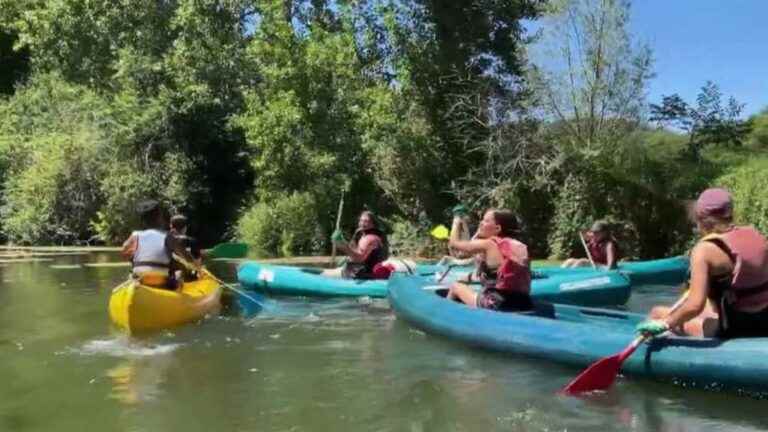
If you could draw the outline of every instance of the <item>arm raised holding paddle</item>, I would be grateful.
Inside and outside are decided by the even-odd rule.
[[[383,263],[389,256],[389,247],[386,234],[384,233],[376,216],[371,211],[363,211],[358,220],[358,227],[351,241],[347,241],[339,230],[335,231],[331,238],[337,250],[348,256],[348,261],[340,268],[325,270],[322,274],[327,277],[337,277],[355,279],[372,279],[378,277],[374,270],[377,265]]]

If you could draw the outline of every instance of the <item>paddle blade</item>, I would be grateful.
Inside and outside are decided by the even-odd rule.
[[[242,258],[248,255],[248,245],[244,243],[239,243],[231,242],[229,243],[222,243],[218,244],[213,248],[208,251],[208,256],[212,258]]]
[[[593,364],[562,389],[560,393],[568,395],[575,395],[581,393],[599,390],[606,390],[612,385],[624,361],[636,350],[639,345],[650,336],[642,335],[633,340],[624,350],[619,353],[612,356],[606,357]]]
[[[431,231],[431,235],[436,239],[441,240],[446,240],[449,238],[450,232],[446,226],[441,224],[437,226]]]
[[[612,356],[604,358],[593,364],[560,390],[561,394],[572,395],[599,390],[606,390],[613,384],[621,366],[620,353]]]

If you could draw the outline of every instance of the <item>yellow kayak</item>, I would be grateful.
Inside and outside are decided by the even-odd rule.
[[[155,288],[143,285],[135,281],[130,280],[114,288],[110,298],[109,309],[111,320],[120,327],[131,333],[147,332],[155,330],[165,329],[196,321],[208,314],[217,314],[221,305],[220,301],[222,290],[221,285],[206,273],[202,271],[201,279],[184,283],[181,290],[171,290]]]

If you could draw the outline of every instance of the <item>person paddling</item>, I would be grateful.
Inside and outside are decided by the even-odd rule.
[[[139,283],[154,287],[176,289],[175,277],[171,271],[172,254],[175,253],[192,263],[193,259],[181,243],[166,233],[167,221],[164,210],[158,201],[152,200],[139,202],[137,209],[141,220],[142,230],[134,231],[123,244],[121,254],[131,261],[132,269],[131,274]]]
[[[592,261],[597,266],[607,269],[615,269],[617,266],[619,248],[616,241],[610,233],[609,225],[605,222],[601,221],[596,221],[585,235],[586,239],[586,247],[592,259],[586,258],[569,258],[560,266],[564,268],[592,266]]]
[[[658,306],[653,308],[648,319],[637,326],[638,333],[654,336],[671,329],[679,333],[694,336],[731,338],[742,337],[768,337],[768,240],[752,226],[734,226],[732,213],[733,209],[731,196],[727,190],[713,187],[702,192],[695,204],[695,220],[702,237],[693,248],[690,259],[690,277],[688,294],[681,306],[672,312],[669,308]],[[709,298],[713,311],[706,308]]]
[[[530,263],[527,246],[514,238],[520,234],[516,216],[508,210],[488,209],[479,224],[475,239],[461,240],[459,236],[461,220],[460,216],[454,217],[449,246],[457,250],[475,254],[478,260],[476,272],[483,286],[482,292],[476,293],[466,282],[456,282],[450,288],[447,298],[459,300],[470,307],[509,311],[521,311],[533,309],[533,305],[530,297],[531,277]]]
[[[358,226],[351,241],[346,241],[341,231],[334,231],[331,238],[340,252],[347,255],[348,260],[342,267],[324,271],[323,276],[356,279],[369,279],[380,278],[378,268],[389,256],[389,247],[386,234],[381,230],[380,225],[374,213],[364,210],[360,215],[358,221]]]
[[[176,214],[170,218],[170,229],[169,234],[175,238],[193,259],[193,263],[198,267],[202,266],[202,261],[203,253],[198,241],[187,234],[188,228],[188,220],[186,216],[182,214]],[[188,280],[193,280],[198,277],[183,265],[174,265],[176,277],[177,281]]]

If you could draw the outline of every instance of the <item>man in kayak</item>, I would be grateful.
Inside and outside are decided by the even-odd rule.
[[[455,249],[477,255],[478,260],[477,273],[484,288],[479,294],[466,283],[471,281],[472,276],[465,282],[457,282],[452,285],[447,295],[448,299],[457,299],[471,307],[496,310],[513,311],[530,310],[533,306],[530,296],[531,278],[530,262],[526,245],[514,238],[519,235],[519,227],[516,216],[508,210],[491,209],[486,211],[479,225],[475,239],[463,240],[459,238],[459,226],[462,222],[461,217],[454,217],[449,246]]]
[[[348,260],[342,267],[324,271],[323,276],[357,279],[370,279],[379,278],[380,273],[374,270],[389,257],[389,247],[386,234],[380,229],[380,225],[375,215],[369,211],[364,211],[359,215],[358,227],[353,236],[352,240],[348,242],[340,231],[335,231],[330,238],[340,252],[347,255]]]
[[[139,203],[136,208],[141,220],[142,230],[134,231],[123,244],[122,251],[123,256],[130,260],[132,267],[131,276],[144,285],[161,288],[175,289],[177,285],[171,269],[172,254],[177,254],[188,262],[194,261],[183,245],[173,236],[169,236],[166,231],[168,225],[164,210],[158,201],[148,200]]]
[[[617,243],[610,232],[608,224],[602,221],[596,221],[591,228],[586,234],[586,247],[595,265],[608,269],[615,269],[618,261],[618,248]],[[569,258],[562,265],[563,268],[592,266],[592,262],[587,258]]]
[[[671,329],[679,333],[696,336],[731,338],[738,337],[768,337],[768,243],[763,235],[751,226],[733,226],[731,195],[724,189],[714,188],[705,190],[695,203],[694,214],[698,229],[703,236],[692,249],[690,260],[690,277],[688,295],[676,310],[658,306],[652,309],[650,319],[638,325],[637,329],[639,333],[655,336]],[[713,311],[707,311],[708,298],[711,302]]]

